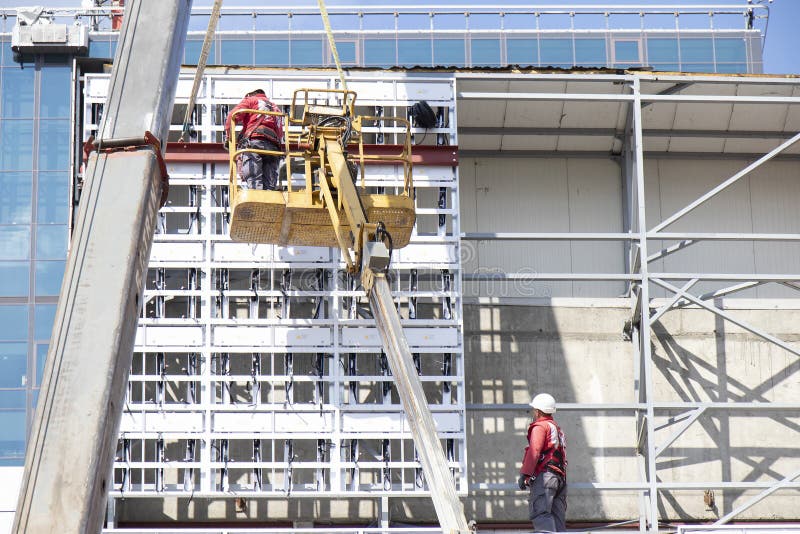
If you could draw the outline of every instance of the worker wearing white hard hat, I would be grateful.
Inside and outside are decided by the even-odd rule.
[[[533,422],[529,425],[527,433],[527,444],[524,454],[518,482],[520,489],[529,491],[529,516],[536,532],[565,532],[566,499],[567,493],[566,471],[567,461],[564,434],[552,416],[556,411],[556,403],[553,395],[541,393],[534,396],[529,404],[532,409]]]

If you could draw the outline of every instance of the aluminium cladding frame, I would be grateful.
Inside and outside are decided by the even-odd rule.
[[[471,103],[483,100],[622,102],[629,104],[621,153],[541,152],[532,153],[520,152],[517,157],[619,157],[623,175],[627,232],[608,233],[528,232],[464,233],[461,240],[623,242],[628,255],[627,273],[462,273],[463,282],[496,281],[627,281],[631,305],[630,338],[634,355],[635,403],[597,404],[559,404],[559,409],[595,412],[633,412],[636,416],[641,479],[637,482],[573,482],[570,487],[614,491],[636,490],[640,492],[639,531],[659,532],[658,492],[685,489],[739,489],[762,490],[719,518],[713,525],[726,524],[741,513],[779,489],[800,489],[800,470],[788,473],[779,480],[740,481],[666,482],[659,481],[656,459],[702,415],[720,411],[755,411],[779,414],[800,410],[800,401],[785,403],[753,402],[661,402],[654,400],[654,364],[651,349],[652,326],[665,312],[688,306],[703,309],[796,356],[800,356],[800,346],[786,342],[760,328],[751,325],[713,304],[713,299],[769,283],[781,284],[795,290],[800,289],[800,272],[782,274],[670,273],[651,272],[650,263],[702,241],[749,241],[800,242],[800,233],[718,233],[667,232],[665,228],[800,141],[800,135],[772,133],[771,138],[784,141],[764,155],[720,153],[720,157],[735,156],[737,160],[756,159],[717,186],[651,228],[639,222],[646,221],[643,134],[642,109],[650,102],[780,104],[800,106],[800,96],[736,96],[679,94],[681,90],[693,82],[783,83],[798,86],[800,82],[786,78],[754,77],[678,76],[628,73],[624,75],[558,74],[504,75],[509,80],[557,80],[573,82],[607,80],[623,82],[627,90],[620,94],[544,93],[458,92],[459,102]],[[641,88],[642,81],[655,79],[674,83],[674,87],[658,94],[643,94]],[[700,281],[727,282],[729,286],[694,296],[688,291]],[[656,442],[657,417],[673,414],[665,425],[675,430],[662,442]],[[514,404],[468,405],[467,410],[524,410],[527,406]],[[652,287],[664,288],[672,296],[658,308],[650,294]],[[461,151],[461,156],[505,157],[504,152]],[[653,240],[678,242],[657,252],[650,251],[648,242]],[[514,489],[510,484],[479,484],[469,489]],[[502,133],[503,128],[478,128],[466,129],[474,133]],[[569,135],[599,135],[598,131],[571,129]],[[531,134],[558,135],[558,128],[546,134],[545,129],[529,128]],[[457,79],[481,79],[487,75],[463,73]],[[690,135],[692,131],[679,131],[677,135]],[[787,159],[797,161],[798,157],[792,153]],[[742,132],[732,132],[733,138]]]
[[[429,497],[399,400],[393,400],[389,368],[369,361],[364,374],[356,366],[380,356],[380,338],[372,320],[359,315],[362,292],[342,273],[338,249],[231,243],[226,233],[228,164],[171,163],[171,202],[161,209],[151,257],[124,414],[112,499],[138,497],[217,497],[379,498],[388,527],[388,497]],[[393,253],[393,292],[406,317],[403,322],[422,376],[461,496],[467,493],[467,464],[460,264],[458,167],[416,165],[417,219],[425,221],[425,233],[414,232],[410,246]],[[358,106],[374,116],[405,115],[413,102],[425,97],[440,114],[440,128],[414,129],[416,143],[447,145],[456,143],[455,90],[453,74],[412,76],[380,74],[380,79],[367,75],[350,76],[348,86],[359,94]],[[336,74],[257,70],[222,73],[209,68],[203,77],[195,121],[199,142],[220,142],[225,111],[255,86],[262,86],[279,106],[289,106],[293,90],[305,87],[336,88]],[[83,136],[91,134],[104,99],[106,75],[84,75]],[[367,188],[403,188],[403,168],[368,165]],[[383,121],[363,131],[396,146],[403,129]],[[175,105],[186,105],[191,76],[181,75]],[[171,132],[176,138],[182,126],[174,114]]]

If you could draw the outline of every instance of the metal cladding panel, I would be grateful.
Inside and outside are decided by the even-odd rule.
[[[396,82],[396,91],[395,98],[399,101],[405,101],[413,103],[422,100],[426,100],[432,105],[436,104],[441,105],[450,105],[453,100],[452,89],[452,85],[445,80],[444,83],[423,83],[411,81],[405,82],[400,81]]]
[[[459,137],[459,149],[464,150],[494,150],[509,149],[502,144],[503,137],[498,135],[474,135],[464,134]]]
[[[506,103],[502,101],[483,101],[475,105],[459,106],[459,123],[462,127],[469,125],[480,125],[486,127],[499,127],[504,126],[506,114]]]
[[[218,242],[213,244],[212,260],[221,262],[234,261],[272,261],[274,248],[272,245],[251,245],[243,243],[223,242]]]
[[[136,345],[138,347],[148,346],[155,347],[201,346],[204,341],[204,329],[200,326],[159,326],[148,325],[137,328]]]
[[[495,136],[502,141],[502,149],[507,151],[518,150],[557,151],[560,137],[551,135],[543,136],[514,135]],[[485,147],[480,146],[475,148],[485,149]]]
[[[622,183],[619,165],[609,160],[594,160],[572,159],[567,161],[567,178],[569,186],[569,204],[570,232],[622,232]],[[597,272],[620,273],[625,272],[623,242],[606,242],[594,243],[577,241],[571,243],[572,268],[573,272]],[[573,297],[588,297],[600,295],[618,295],[624,292],[626,285],[622,282],[573,282]]]
[[[202,261],[204,258],[204,252],[205,248],[203,243],[182,243],[158,241],[153,243],[151,250],[150,261],[155,262],[183,261],[187,258],[196,261]]]
[[[387,432],[395,433],[410,432],[405,414],[401,413],[344,413],[341,419],[341,431],[348,433],[374,433],[376,428],[380,428]],[[462,430],[460,417],[458,413],[446,413],[437,412],[432,415],[437,432],[444,433],[460,432]]]
[[[796,105],[792,106],[788,106],[784,127],[786,131],[793,132],[800,132],[800,106]],[[800,87],[795,86],[792,95],[794,97],[800,97]]]
[[[657,169],[659,181],[659,210],[664,217],[670,216],[732,175],[741,168],[741,162],[716,160],[707,161],[662,159],[658,161]],[[745,177],[718,195],[663,230],[667,231],[684,232],[702,231],[709,232],[752,232],[750,197],[750,180]],[[754,270],[753,244],[746,242],[700,242],[683,251],[671,255],[664,259],[663,268],[666,272],[748,273]],[[700,283],[695,286],[694,291],[702,292],[721,287],[721,283]],[[756,295],[752,290],[738,294],[743,297]],[[668,246],[676,242],[668,241],[663,244]]]
[[[767,131],[784,131],[787,109],[795,106],[768,106],[756,104],[734,104],[728,129],[744,131],[752,130]],[[788,86],[749,86],[741,83],[737,91],[738,96],[791,96],[795,88]]]
[[[550,158],[477,159],[469,168],[475,172],[475,185],[469,193],[475,198],[468,203],[465,199],[468,175],[462,172],[462,212],[470,227],[482,232],[616,232],[621,231],[621,181],[619,165],[609,160]],[[571,243],[558,241],[490,242],[462,242],[462,258],[466,258],[465,268],[470,272],[519,272],[533,274],[541,272],[624,272],[621,243]],[[479,294],[483,296],[524,296],[533,297],[618,295],[623,287],[621,283],[595,282],[561,282],[543,281],[519,283],[480,283]]]
[[[406,326],[405,331],[409,346],[420,348],[441,346],[446,347],[456,347],[459,343],[458,328],[429,328]],[[366,327],[357,327],[355,328],[343,328],[341,334],[341,344],[345,346],[360,347],[381,347],[381,337],[376,328]]]
[[[310,411],[289,413],[283,412],[272,413],[256,412],[245,413],[227,412],[217,412],[212,415],[211,431],[216,432],[253,433],[288,432],[310,434],[315,437],[320,434],[333,432],[333,417],[330,412]]]
[[[752,206],[753,232],[788,233],[797,233],[800,226],[800,212],[797,207],[800,196],[800,182],[798,182],[798,162],[771,162],[754,172],[750,177]],[[777,273],[796,273],[800,264],[800,243],[762,243],[753,244],[756,272]],[[775,284],[769,284],[757,288],[758,298],[787,297],[798,297],[797,291]]]
[[[558,127],[559,125],[562,113],[562,103],[558,102],[536,101],[529,101],[525,102],[517,101],[508,101],[505,116],[504,126],[509,127]],[[480,126],[480,124],[467,124],[463,120],[459,122],[463,126]],[[472,106],[461,106],[467,108]],[[561,92],[560,88],[557,92]]]
[[[179,432],[202,432],[204,428],[203,414],[199,413],[184,413],[168,414],[161,412],[150,412],[138,413],[125,411],[123,415],[120,427],[120,433],[156,432],[160,433]]]

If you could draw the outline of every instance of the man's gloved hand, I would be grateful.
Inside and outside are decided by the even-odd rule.
[[[229,145],[230,141],[227,137],[227,136],[223,138],[223,145],[226,150],[229,150]]]
[[[524,490],[528,489],[528,482],[529,478],[528,475],[522,474],[520,474],[518,480],[518,485],[520,490]]]

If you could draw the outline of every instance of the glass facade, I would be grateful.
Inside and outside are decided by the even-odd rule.
[[[26,435],[32,420],[67,254],[70,188],[71,96],[72,60],[65,56],[31,57],[20,63],[14,61],[9,41],[3,37],[0,53],[0,223],[0,466],[23,465]]]
[[[525,14],[445,14],[427,15],[402,13],[398,15],[371,13],[362,16],[360,23],[351,25],[342,20],[334,26],[340,60],[345,65],[382,68],[411,67],[501,68],[511,66],[542,68],[651,68],[657,71],[728,73],[761,73],[761,31],[731,24],[726,28],[694,26],[684,28],[673,15],[641,19],[650,23],[633,30],[631,20],[616,29],[590,17],[559,20],[554,16],[529,17]],[[229,14],[225,19],[210,50],[209,64],[272,67],[333,66],[334,61],[325,33],[308,15],[294,15],[290,24],[281,30],[275,15],[254,15],[253,30],[245,32],[235,29],[237,17]],[[91,35],[90,56],[100,58],[114,57],[116,33],[106,32]],[[185,47],[184,60],[185,64],[197,64],[206,27],[194,24]],[[287,31],[290,27],[301,31],[295,36]],[[590,21],[587,26],[576,25],[580,21]],[[574,30],[565,29],[572,23]]]
[[[674,33],[599,31],[579,34],[567,32],[534,32],[494,33],[478,32],[447,34],[411,32],[385,36],[351,33],[338,36],[338,49],[342,64],[365,67],[489,67],[499,68],[509,66],[571,68],[635,68],[648,67],[661,71],[746,73],[761,72],[761,63],[752,59],[759,56],[760,36],[749,35],[745,31],[717,33],[707,31]],[[291,39],[254,33],[248,38],[220,35],[211,51],[209,62],[213,64],[277,67],[329,66],[335,63],[324,35]],[[185,49],[184,60],[186,64],[196,64],[203,36],[191,35]],[[110,51],[114,47],[108,44],[92,48]]]

